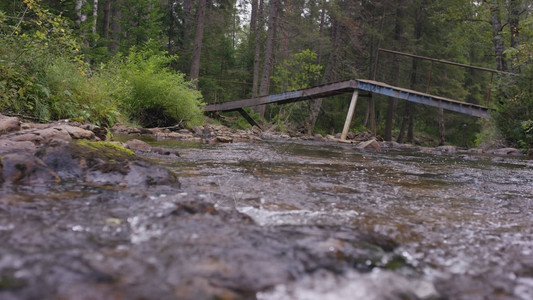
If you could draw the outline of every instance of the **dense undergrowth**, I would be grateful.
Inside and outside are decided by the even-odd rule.
[[[0,92],[0,112],[24,116],[41,121],[67,119],[107,126],[111,126],[118,122],[131,122],[146,126],[174,125],[180,122],[191,126],[201,124],[203,120],[201,105],[201,95],[185,78],[182,74],[167,67],[177,58],[168,55],[149,42],[143,47],[130,49],[127,55],[117,54],[107,63],[96,66],[89,65],[81,53],[79,43],[73,36],[66,21],[58,16],[54,16],[36,6],[19,25],[8,25],[4,14],[0,10]]]

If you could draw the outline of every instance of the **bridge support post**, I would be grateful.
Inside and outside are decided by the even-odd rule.
[[[255,121],[243,108],[238,108],[237,110],[248,122],[252,127],[255,126],[262,130],[261,126],[256,122]]]
[[[355,89],[354,93],[353,93],[346,119],[342,133],[341,138],[342,140],[346,140],[346,137],[349,130],[350,124],[352,120],[356,105],[358,96],[358,89]]]

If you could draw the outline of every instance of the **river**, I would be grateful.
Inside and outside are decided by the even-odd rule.
[[[153,145],[177,149],[182,157],[156,159],[178,174],[182,186],[130,191],[109,187],[75,187],[70,185],[51,191],[17,189],[0,203],[0,235],[7,243],[0,248],[0,299],[29,299],[38,294],[74,300],[79,295],[119,299],[137,296],[147,299],[209,299],[213,295],[225,299],[533,299],[533,161],[521,158],[459,153],[436,155],[423,154],[412,149],[387,149],[374,153],[364,152],[350,145],[286,140],[250,143],[205,144],[173,141],[148,140]],[[195,200],[205,203],[205,207],[190,207]]]

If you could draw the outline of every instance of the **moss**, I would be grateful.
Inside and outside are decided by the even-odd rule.
[[[18,290],[22,288],[28,284],[24,281],[24,280],[16,278],[13,273],[13,270],[9,270],[8,269],[7,274],[0,274],[0,291],[11,291]]]
[[[137,157],[133,151],[124,147],[110,142],[98,141],[94,142],[86,140],[78,140],[75,145],[82,148],[80,152],[73,152],[76,153],[83,153],[85,157],[89,156],[102,157],[110,160],[111,161],[120,161],[129,160]]]

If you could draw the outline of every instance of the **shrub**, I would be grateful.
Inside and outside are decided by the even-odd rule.
[[[140,50],[133,49],[128,56],[118,63],[116,74],[122,81],[114,93],[121,102],[122,107],[131,120],[136,121],[145,126],[169,126],[181,122],[191,126],[200,125],[204,121],[200,92],[192,88],[192,84],[185,80],[185,75],[171,70],[167,67],[176,57],[166,55],[162,52],[148,49]]]

